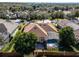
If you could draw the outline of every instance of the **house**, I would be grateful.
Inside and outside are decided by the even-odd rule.
[[[74,31],[75,37],[77,42],[79,42],[79,25],[78,25],[75,23],[68,20],[59,20],[58,23],[58,25],[62,27],[62,28],[68,26],[72,27]]]
[[[7,30],[7,29],[3,23],[0,23],[0,33],[2,36],[5,42],[8,42],[9,40],[9,34]]]
[[[53,43],[51,44],[56,45],[55,43],[57,43],[58,39],[59,41],[59,34],[56,32],[58,32],[57,29],[52,25],[54,24],[48,23],[39,23],[41,24],[37,23],[32,23],[28,24],[26,27],[25,25],[24,32],[34,32],[38,37],[38,43],[36,45],[36,49],[44,49],[45,47],[44,41],[45,41],[47,48],[50,44],[51,43],[46,43],[50,40],[55,41],[56,39],[56,42],[51,42]],[[52,45],[52,47],[53,47],[53,46]]]
[[[73,28],[73,30],[78,30],[79,29],[79,25],[75,24],[75,23],[65,19],[61,20],[60,20],[56,23],[63,28],[64,27],[69,26]]]
[[[14,22],[16,21],[14,20],[7,21],[3,19],[0,19],[0,23],[4,24],[5,28],[6,26],[7,32],[11,33],[9,34],[13,34],[13,33],[17,28],[19,24]]]
[[[41,50],[45,49],[44,44],[40,42],[37,42],[35,46],[36,51],[38,49],[43,49]]]
[[[79,29],[77,30],[74,31],[74,32],[77,43],[79,42]]]
[[[36,21],[36,23],[51,23],[51,20],[46,19],[42,21],[40,20]]]
[[[39,39],[43,40],[44,39],[48,36],[46,31],[37,24],[35,23],[31,23],[24,28],[24,32],[33,32],[37,35]]]
[[[49,30],[50,31],[55,32],[57,32],[57,30],[52,24],[46,23],[42,24],[41,22],[40,24],[34,23],[30,23],[29,25],[24,28],[24,32],[33,32],[41,39],[46,39],[48,35]]]

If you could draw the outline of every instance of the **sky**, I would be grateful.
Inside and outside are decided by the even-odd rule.
[[[0,0],[0,2],[46,2],[51,3],[49,2],[54,3],[64,3],[62,2],[67,3],[74,3],[72,2],[77,3],[78,2],[79,4],[79,0]]]

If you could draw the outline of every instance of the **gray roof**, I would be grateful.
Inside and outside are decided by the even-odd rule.
[[[48,39],[55,39],[59,40],[59,33],[50,31],[48,33]]]
[[[8,32],[7,31],[7,29],[3,23],[0,23],[0,33]]]
[[[13,32],[17,27],[19,24],[14,22],[16,21],[14,20],[7,21],[3,19],[0,19],[0,23],[3,23],[7,29],[7,32],[11,33],[9,34],[13,33]]]
[[[73,30],[78,30],[79,29],[79,25],[76,24],[68,20],[59,20],[58,22],[58,26],[59,24],[62,28],[63,27],[69,26],[73,28]]]

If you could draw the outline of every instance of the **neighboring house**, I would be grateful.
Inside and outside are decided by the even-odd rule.
[[[77,42],[79,42],[79,29],[74,31],[75,37]]]
[[[15,33],[14,32],[17,28],[19,24],[14,22],[16,21],[14,20],[7,21],[4,19],[0,19],[0,23],[3,23],[7,29],[7,33],[8,32],[11,34]]]
[[[69,20],[77,24],[79,24],[79,20],[76,18],[71,20]]]
[[[5,42],[8,42],[9,40],[9,32],[8,34],[7,29],[3,23],[0,23],[0,33],[2,36]]]
[[[73,28],[73,30],[78,30],[79,29],[79,25],[75,24],[75,23],[65,19],[66,20],[62,19],[64,20],[60,20],[56,23],[63,28],[64,27],[69,26]]]
[[[51,23],[51,21],[52,20],[46,19],[42,21],[40,20],[36,21],[36,23]]]
[[[72,27],[74,31],[75,37],[78,43],[79,41],[79,25],[78,25],[71,21],[67,20],[59,20],[58,25],[62,27],[62,28],[68,26]]]

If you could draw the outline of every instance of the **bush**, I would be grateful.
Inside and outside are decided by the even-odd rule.
[[[33,33],[31,33],[27,32],[29,33],[22,32],[24,33],[19,33],[19,36],[18,36],[13,39],[18,41],[15,42],[15,44],[14,48],[16,52],[23,54],[28,54],[32,52],[35,48],[35,45],[37,40],[37,36]]]

